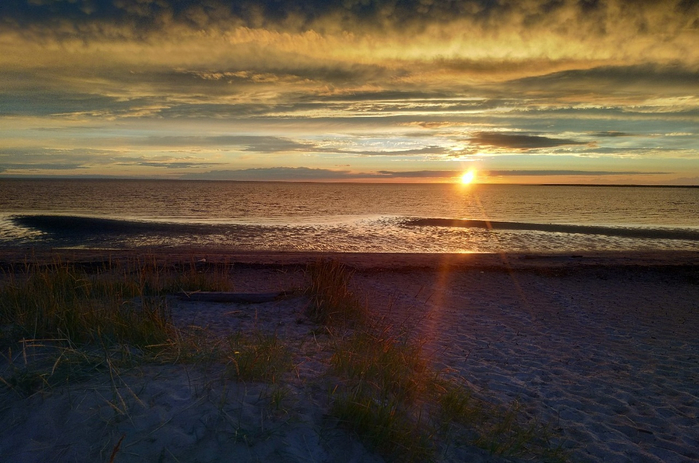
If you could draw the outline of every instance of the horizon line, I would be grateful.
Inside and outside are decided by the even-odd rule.
[[[409,185],[422,184],[446,184],[461,185],[459,180],[451,181],[368,181],[360,179],[355,181],[341,180],[314,180],[304,179],[296,180],[290,179],[286,180],[280,179],[269,180],[263,179],[194,179],[159,177],[117,176],[86,175],[82,176],[20,175],[0,175],[0,180],[114,180],[137,181],[167,181],[190,182],[226,182],[249,183],[288,183],[311,184],[370,184],[374,185],[387,184]],[[466,187],[473,185],[501,185],[524,186],[566,186],[589,187],[638,187],[661,188],[699,188],[699,184],[657,184],[635,183],[557,183],[553,182],[541,183],[499,182],[474,182],[469,185],[462,185]]]

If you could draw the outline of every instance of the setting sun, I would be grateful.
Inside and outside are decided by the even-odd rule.
[[[461,183],[465,185],[473,183],[475,179],[476,175],[476,171],[474,170],[470,170],[466,172],[461,176]]]

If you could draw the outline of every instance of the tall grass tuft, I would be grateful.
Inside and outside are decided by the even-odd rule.
[[[393,401],[382,402],[363,391],[358,390],[336,397],[331,412],[346,427],[353,431],[371,448],[385,457],[390,461],[407,462],[429,462],[434,458],[435,449],[430,436],[420,422],[415,420],[399,402]]]
[[[425,462],[435,460],[438,452],[448,454],[453,443],[483,448],[493,454],[537,459],[541,461],[566,461],[562,453],[550,448],[546,428],[524,417],[517,403],[505,407],[474,398],[469,388],[454,378],[443,378],[441,374],[431,368],[422,348],[420,341],[402,330],[385,325],[385,321],[370,322],[362,312],[362,323],[354,325],[355,330],[339,332],[345,337],[334,337],[334,351],[331,360],[331,373],[337,382],[331,393],[332,406],[331,413],[346,427],[354,432],[367,444],[391,461]],[[352,274],[337,263],[330,262],[314,267],[311,274],[316,299],[314,307],[320,322],[347,310],[345,304],[355,300],[347,289]]]
[[[282,374],[292,369],[292,359],[290,351],[277,337],[260,333],[249,335],[238,333],[228,338],[227,359],[229,363],[228,374],[243,381],[258,381],[276,383]]]
[[[203,262],[197,262],[192,259],[188,262],[177,262],[169,265],[165,263],[159,263],[155,257],[138,258],[134,263],[127,263],[124,269],[130,273],[142,292],[149,294],[169,294],[177,292],[204,291],[227,291],[232,289],[232,284],[229,276],[230,268],[229,264],[207,264]]]
[[[306,313],[313,322],[326,325],[333,325],[348,326],[362,324],[367,318],[366,308],[355,297],[349,288],[349,283],[354,273],[343,264],[334,260],[316,262],[308,266],[307,271],[310,281],[307,292],[312,299]]]
[[[199,272],[192,264],[187,272],[174,272],[150,262],[137,261],[121,265],[105,265],[90,272],[75,265],[58,262],[45,266],[31,265],[19,272],[7,272],[0,283],[0,323],[3,327],[1,334],[5,343],[26,339],[59,339],[71,346],[89,344],[128,344],[140,348],[165,345],[177,337],[165,295],[175,291],[188,290],[229,288],[224,272]]]
[[[62,339],[69,345],[78,345],[90,343],[125,343],[141,346],[162,343],[168,339],[171,325],[166,304],[164,298],[147,298],[133,282],[92,276],[68,266],[57,265],[52,267],[33,271],[24,276],[9,278],[0,291],[0,323],[11,326],[15,334],[23,338],[46,339]],[[131,299],[140,295],[142,304],[138,305]]]
[[[551,446],[548,428],[539,422],[523,419],[519,403],[515,401],[507,407],[490,403],[474,397],[469,390],[452,382],[443,382],[444,387],[437,397],[438,408],[436,417],[438,421],[439,432],[443,437],[461,441],[486,450],[495,455],[536,458],[543,462],[566,462],[566,456],[562,450]]]
[[[333,389],[331,414],[368,444],[391,461],[406,461],[425,462],[435,460],[438,451],[448,452],[450,446],[461,445],[479,447],[495,455],[511,457],[534,458],[538,461],[565,462],[565,456],[559,449],[551,448],[547,428],[524,417],[517,401],[506,407],[475,398],[467,387],[454,379],[446,379],[430,368],[419,343],[386,334],[388,330],[366,326],[345,340],[338,342],[331,360],[332,372],[337,379],[337,386]]]
[[[431,374],[426,361],[421,353],[421,346],[403,339],[399,339],[389,334],[387,330],[375,331],[366,329],[358,331],[336,348],[331,361],[334,372],[351,383],[354,390],[364,390],[382,401],[396,401],[407,404],[412,404],[423,394],[428,386]]]
[[[333,391],[333,404],[331,413],[344,425],[355,432],[373,448],[393,461],[422,462],[432,460],[435,447],[431,444],[430,432],[421,420],[422,401],[432,378],[419,346],[389,335],[386,330],[363,329],[337,345],[331,361],[333,373],[340,378],[340,386]]]
[[[194,333],[185,333],[174,325],[166,296],[172,292],[206,290],[228,290],[231,286],[227,265],[201,266],[196,263],[167,265],[148,258],[129,261],[71,264],[56,261],[50,264],[29,264],[6,271],[0,277],[0,347],[7,348],[7,367],[0,382],[22,396],[61,384],[85,379],[99,371],[114,372],[117,365],[129,365],[136,361],[150,360],[167,361],[197,361],[222,357],[216,346]],[[19,350],[22,362],[15,361]]]

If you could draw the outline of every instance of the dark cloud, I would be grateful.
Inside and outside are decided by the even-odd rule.
[[[130,163],[118,162],[117,165],[136,165],[142,167],[150,167],[170,169],[181,169],[204,168],[217,164],[215,163],[189,162],[168,162],[146,161],[140,161],[142,162]]]
[[[366,150],[360,151],[338,150],[332,150],[333,152],[366,156],[409,156],[432,155],[437,155],[448,154],[449,150],[440,146],[425,146],[427,147],[402,150]]]
[[[242,138],[250,138],[250,140],[241,144],[246,145],[245,150],[248,151],[273,153],[274,152],[297,151],[307,151],[315,148],[314,144],[310,143],[302,143],[287,139],[276,137],[239,137]]]
[[[495,177],[504,176],[598,176],[621,175],[658,175],[669,174],[673,172],[654,172],[632,171],[595,171],[573,170],[492,170],[488,172],[488,174]]]
[[[518,79],[507,82],[508,88],[526,92],[536,91],[539,96],[550,94],[556,94],[560,96],[570,94],[577,95],[582,100],[591,95],[603,95],[630,98],[639,93],[644,95],[653,90],[663,89],[664,96],[692,94],[696,89],[696,85],[699,80],[699,68],[694,67],[679,63],[664,64],[657,63],[623,66],[605,66],[588,69],[575,69]],[[623,89],[623,93],[619,93],[619,89]]]
[[[167,108],[163,108],[159,113],[162,117],[170,119],[179,119],[183,118],[194,119],[250,119],[255,117],[262,118],[270,114],[282,115],[291,114],[308,109],[310,105],[300,105],[277,103],[235,103],[227,104],[217,103],[213,97],[211,102],[187,102],[170,104]]]
[[[8,163],[6,164],[0,163],[0,171],[15,170],[31,170],[29,171],[38,170],[69,170],[82,169],[87,168],[83,165],[78,163],[69,164],[52,162],[50,163]]]
[[[138,167],[150,167],[168,169],[185,169],[214,167],[221,164],[216,162],[211,162],[191,157],[180,158],[169,156],[155,156],[151,157],[135,156],[129,156],[117,151],[90,149],[58,149],[36,148],[24,148],[20,149],[6,149],[0,150],[0,165],[5,171],[9,170],[18,171],[89,169],[97,165],[103,165]]]
[[[573,13],[580,20],[588,20],[596,27],[592,30],[601,35],[609,32],[618,16],[629,11],[637,13],[626,18],[636,34],[652,34],[664,18],[654,14],[657,8],[656,2],[641,2],[630,0],[603,1],[585,0],[577,2],[543,0],[524,2],[511,2],[487,0],[426,1],[422,0],[305,0],[210,0],[206,1],[178,0],[14,0],[4,2],[0,15],[0,20],[21,28],[36,24],[59,24],[65,20],[77,25],[74,34],[80,34],[82,24],[97,22],[128,25],[135,31],[163,30],[175,23],[195,30],[226,24],[238,24],[250,27],[293,27],[298,30],[317,28],[324,18],[332,18],[341,29],[362,24],[370,28],[399,27],[420,31],[428,23],[445,24],[466,16],[476,25],[488,27],[515,22],[525,28],[545,26],[565,29],[565,25],[549,24],[550,18]],[[686,0],[663,2],[664,10],[691,18],[697,15],[696,3]],[[114,33],[108,27],[101,33]],[[61,33],[70,32],[69,28],[62,28]]]
[[[118,99],[105,96],[83,94],[75,92],[60,90],[43,89],[39,86],[33,90],[8,92],[0,89],[0,115],[50,115],[78,113],[82,114],[103,112],[107,109],[114,113],[126,113],[134,106],[138,106],[144,103],[143,100],[135,101],[119,101]],[[25,77],[25,80],[35,80],[31,77]],[[0,82],[5,81],[0,74]]]
[[[393,113],[400,112],[405,114],[414,113],[442,113],[447,112],[456,113],[472,111],[480,111],[492,109],[497,106],[491,102],[485,101],[461,101],[457,98],[449,100],[442,100],[438,99],[430,100],[379,101],[362,103],[349,104],[348,110],[356,110],[367,113]]]
[[[572,176],[587,176],[594,175],[598,176],[621,175],[655,175],[668,174],[671,172],[652,172],[630,171],[595,171],[573,170],[494,170],[487,172],[488,175],[497,177],[506,176],[559,176],[563,175]],[[396,178],[454,178],[464,174],[462,170],[423,170],[419,171],[380,171],[377,173],[385,177]]]
[[[446,92],[429,92],[417,90],[413,91],[401,90],[383,90],[381,91],[354,91],[341,94],[316,97],[314,97],[326,102],[338,101],[345,102],[353,102],[368,101],[372,102],[379,101],[386,101],[401,100],[405,101],[414,100],[427,100],[434,101],[444,100],[454,95]]]
[[[418,148],[401,150],[381,149],[371,150],[334,148],[330,146],[320,146],[313,142],[301,142],[282,137],[266,136],[232,135],[230,136],[211,136],[207,137],[191,136],[150,137],[143,139],[134,139],[130,144],[142,146],[167,147],[239,147],[244,151],[263,153],[292,152],[349,154],[357,156],[412,156],[449,154],[448,150],[444,147],[433,145]]]
[[[284,167],[274,167],[272,168],[260,168],[244,169],[222,170],[213,170],[208,172],[188,174],[181,177],[184,179],[219,180],[243,180],[266,181],[277,181],[294,180],[298,181],[329,180],[337,180],[358,178],[357,176],[346,170],[333,170],[317,168],[297,167],[298,168]]]
[[[134,139],[134,144],[139,145],[176,147],[190,146],[205,147],[217,146],[221,147],[226,146],[241,146],[246,151],[274,153],[275,152],[313,150],[316,146],[311,143],[303,143],[280,137],[268,136],[232,135],[228,136],[170,136],[166,137],[162,136],[139,139]]]
[[[603,131],[599,132],[595,132],[590,134],[591,136],[598,137],[607,137],[611,138],[624,137],[631,137],[636,136],[636,135],[618,131]]]
[[[354,84],[367,81],[379,81],[392,77],[396,77],[401,75],[382,66],[356,63],[349,64],[337,63],[316,63],[303,61],[283,63],[284,57],[280,55],[281,59],[268,64],[263,61],[257,62],[254,68],[243,65],[236,68],[216,69],[207,68],[203,69],[172,72],[172,78],[184,78],[185,82],[191,82],[192,78],[205,82],[212,87],[216,84],[224,88],[232,84],[248,84],[252,85],[265,84],[316,83],[320,82],[338,85]],[[323,99],[328,100],[336,99],[343,100],[342,95]],[[346,97],[351,100],[360,99],[350,96]]]
[[[96,164],[101,163],[108,159],[115,154],[113,151],[99,150],[95,149],[64,149],[42,148],[14,148],[0,149],[0,163],[8,169],[13,168],[19,169],[32,168],[42,169],[54,165],[56,169],[69,169],[73,168],[84,167],[90,164]]]
[[[292,168],[288,167],[275,167],[271,168],[260,168],[233,170],[215,170],[203,173],[187,174],[181,178],[190,179],[231,180],[286,181],[317,181],[330,180],[393,179],[404,178],[408,179],[425,178],[453,178],[461,174],[461,171],[430,170],[414,171],[380,171],[375,173],[365,172],[353,172],[346,170],[337,170],[301,167]]]
[[[151,157],[137,156],[114,156],[109,159],[109,162],[116,166],[143,167],[148,167],[164,169],[198,169],[215,167],[223,164],[218,162],[211,162],[192,157],[179,158],[170,156],[155,156]]]
[[[535,135],[514,134],[497,132],[478,132],[469,140],[473,143],[484,146],[490,146],[502,148],[520,149],[525,150],[541,148],[548,148],[569,145],[583,145],[587,143],[585,142],[569,139],[551,138],[543,136]]]
[[[402,21],[426,17],[446,19],[472,12],[484,17],[492,10],[502,10],[498,3],[487,0],[471,1],[435,2],[431,5],[419,0],[405,0],[398,2],[391,0],[335,0],[309,0],[302,2],[291,0],[274,0],[260,1],[243,0],[221,1],[211,0],[206,2],[182,0],[160,0],[156,1],[142,0],[20,0],[11,2],[3,7],[3,19],[11,18],[21,24],[36,21],[48,22],[59,17],[78,22],[96,18],[117,21],[130,21],[141,27],[150,25],[163,16],[171,17],[181,23],[200,27],[215,22],[217,16],[227,19],[236,18],[248,25],[255,25],[281,23],[291,17],[297,17],[308,22],[330,14],[338,15],[338,20],[352,18],[368,21],[384,18],[388,15]]]
[[[464,173],[463,171],[441,170],[431,170],[409,171],[384,171],[386,170],[377,172],[382,176],[389,178],[454,178]]]

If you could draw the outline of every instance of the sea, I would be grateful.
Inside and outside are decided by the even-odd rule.
[[[460,184],[372,184],[83,179],[0,179],[0,248],[113,249],[179,247],[208,248],[232,251],[285,251],[433,253],[474,253],[507,252],[542,253],[609,251],[699,250],[699,188],[620,186]]]

